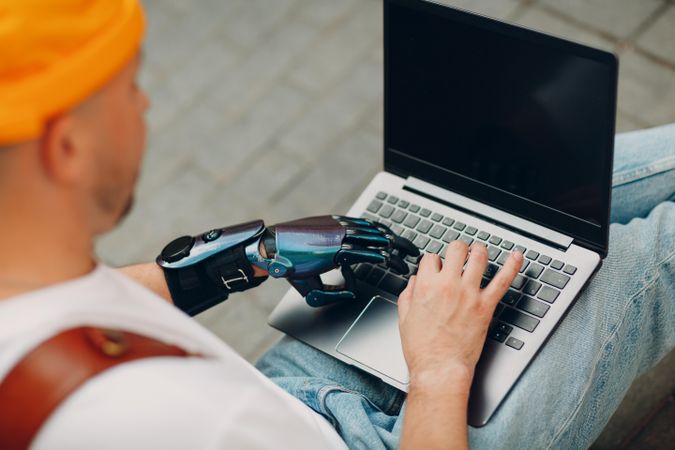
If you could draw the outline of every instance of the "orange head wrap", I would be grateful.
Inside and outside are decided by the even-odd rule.
[[[144,17],[138,0],[0,0],[0,145],[30,140],[40,136],[47,120],[57,114],[75,106],[91,95],[119,72],[138,51],[144,30]]]

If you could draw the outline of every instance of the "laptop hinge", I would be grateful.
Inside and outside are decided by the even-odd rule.
[[[499,224],[534,239],[566,250],[573,242],[573,238],[522,218],[452,192],[414,177],[410,176],[406,180],[403,188],[456,208],[487,221]]]

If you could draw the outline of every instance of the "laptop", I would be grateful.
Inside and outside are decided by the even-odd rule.
[[[424,253],[444,254],[445,247],[455,239],[486,244],[490,260],[482,283],[487,284],[512,251],[521,250],[525,256],[522,268],[495,312],[474,379],[469,402],[469,424],[476,427],[485,426],[607,255],[618,63],[613,54],[475,14],[423,0],[384,0],[384,171],[375,176],[346,214],[379,221],[413,242]],[[396,302],[410,275],[400,276],[384,267],[362,264],[354,268],[358,279],[358,300],[319,308],[310,307],[294,289],[287,292],[268,320],[272,326],[344,362],[376,376],[405,392],[410,380],[400,344]],[[419,258],[408,258],[411,273],[415,272]]]

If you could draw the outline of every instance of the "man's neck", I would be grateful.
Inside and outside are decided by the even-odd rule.
[[[62,209],[60,212],[48,201],[33,203],[0,197],[0,211],[11,211],[0,223],[0,251],[3,256],[0,260],[0,300],[79,277],[89,273],[95,266],[93,256],[93,238],[82,221]]]

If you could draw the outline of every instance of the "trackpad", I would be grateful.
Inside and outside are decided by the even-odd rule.
[[[382,297],[375,296],[336,346],[336,351],[366,366],[403,384],[409,384],[409,376],[402,350],[398,325],[398,318],[397,305]]]

